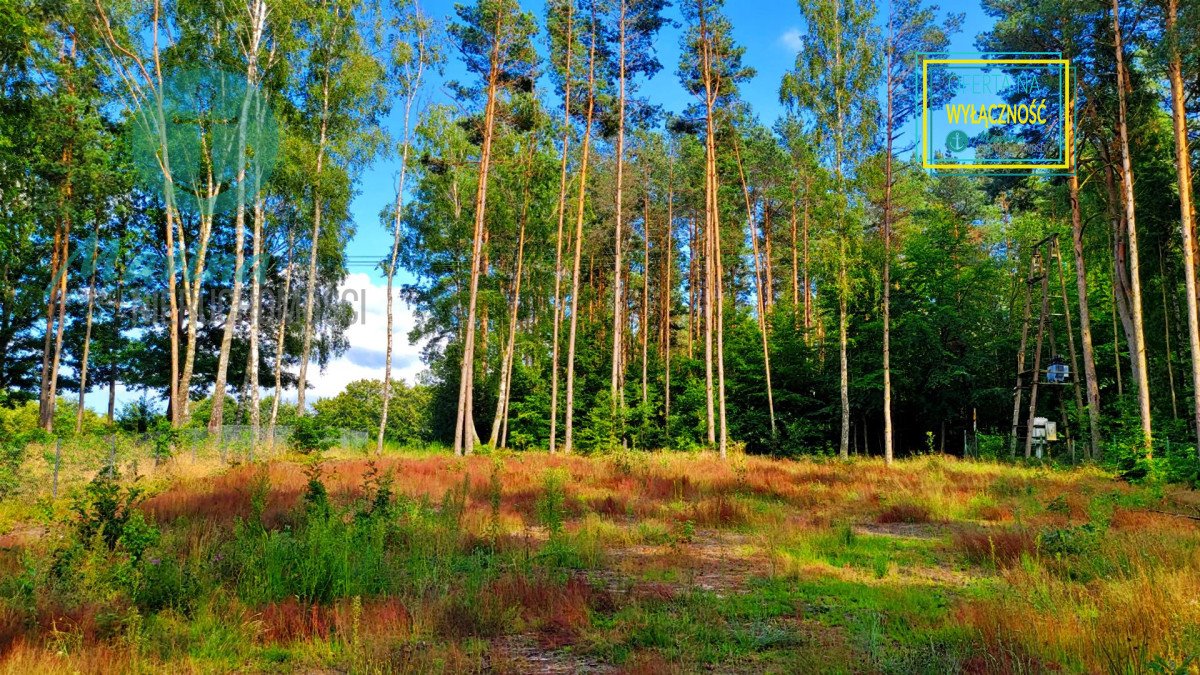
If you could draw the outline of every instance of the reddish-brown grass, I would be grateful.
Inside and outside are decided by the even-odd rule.
[[[680,516],[681,519],[690,521],[701,527],[729,527],[739,525],[746,521],[747,517],[745,508],[734,499],[723,493],[719,493],[713,497],[695,503]]]
[[[987,504],[977,508],[976,513],[977,517],[982,520],[993,521],[1010,521],[1013,517],[1013,513],[1011,507]]]
[[[332,605],[304,604],[292,598],[280,602],[272,603],[262,608],[258,616],[262,626],[261,641],[265,643],[285,643],[335,637],[348,641],[354,636],[355,625],[357,621],[358,638],[387,635],[393,637],[405,635],[411,631],[411,616],[406,606],[397,598],[368,599],[360,601],[356,619],[353,599],[342,599]]]
[[[1001,567],[1011,566],[1020,560],[1022,553],[1033,553],[1036,546],[1035,538],[1025,529],[963,529],[955,532],[953,539],[953,546],[970,561],[977,564],[986,564],[993,563]]]
[[[933,519],[929,508],[925,505],[913,502],[901,502],[889,506],[877,515],[876,522],[883,524],[898,523],[928,523]]]
[[[549,648],[557,648],[575,642],[590,623],[589,611],[593,608],[610,611],[614,605],[612,598],[606,592],[593,589],[583,577],[571,576],[563,585],[542,577],[528,577],[511,574],[502,577],[491,584],[484,594],[498,599],[505,607],[518,607],[525,622],[535,628],[543,645]]]
[[[612,517],[624,517],[629,513],[630,507],[628,498],[622,495],[608,495],[602,498],[593,499],[589,503],[590,508],[595,512],[601,515]]]

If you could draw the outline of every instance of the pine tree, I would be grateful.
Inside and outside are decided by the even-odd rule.
[[[732,25],[720,12],[723,2],[719,0],[690,0],[681,7],[689,27],[684,39],[684,48],[679,71],[689,92],[698,97],[704,120],[705,154],[705,224],[703,229],[706,401],[708,413],[708,439],[710,446],[717,446],[722,457],[727,454],[728,432],[725,390],[724,333],[724,278],[720,229],[719,180],[717,169],[717,134],[720,112],[737,98],[737,83],[753,76],[753,71],[740,63],[745,50],[732,42]],[[719,441],[714,423],[713,398],[714,332],[716,337],[717,401],[719,408]]]
[[[475,371],[476,314],[480,274],[484,273],[484,246],[489,173],[500,97],[515,85],[530,86],[533,78],[536,58],[530,39],[535,30],[533,16],[520,10],[515,0],[478,0],[474,5],[457,7],[458,19],[449,30],[459,48],[469,72],[481,80],[484,100],[478,180],[475,201],[469,296],[464,335],[454,449],[460,455],[471,452],[478,440],[473,413],[473,382]]]

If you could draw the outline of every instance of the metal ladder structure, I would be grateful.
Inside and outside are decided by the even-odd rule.
[[[1022,400],[1025,389],[1029,389],[1029,398],[1024,427],[1024,452],[1026,459],[1032,456],[1040,386],[1064,386],[1069,383],[1073,386],[1077,412],[1083,410],[1082,397],[1077,375],[1079,371],[1070,310],[1065,281],[1058,234],[1052,234],[1033,245],[1025,284],[1025,302],[1020,345],[1017,357],[1017,369],[1009,450],[1014,457],[1018,441],[1021,436]],[[1054,317],[1062,317],[1065,323],[1070,360],[1070,370],[1063,374],[1057,350],[1058,346],[1054,326]],[[1040,293],[1040,310],[1035,341],[1032,369],[1026,370],[1028,345],[1035,285]],[[1064,398],[1060,393],[1059,405],[1068,446],[1074,450]],[[1048,336],[1051,358],[1057,362],[1044,365],[1042,360]],[[1051,273],[1057,270],[1059,293],[1050,290]],[[1061,313],[1052,313],[1051,302],[1061,302]]]

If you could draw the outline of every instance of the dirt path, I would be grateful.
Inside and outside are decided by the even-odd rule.
[[[752,536],[720,530],[700,530],[688,540],[657,545],[645,544],[610,549],[607,553],[609,561],[606,569],[593,571],[590,577],[613,592],[658,594],[676,593],[697,589],[711,592],[719,596],[744,592],[751,578],[769,576],[771,568],[767,554]]]
[[[612,673],[617,671],[611,666],[575,653],[569,649],[547,649],[541,646],[532,635],[518,635],[505,637],[493,642],[493,654],[488,670],[497,673],[534,673],[548,675],[583,673],[588,674]]]

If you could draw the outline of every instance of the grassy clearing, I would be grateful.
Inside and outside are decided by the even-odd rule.
[[[1200,648],[1200,522],[1168,513],[1196,513],[1195,492],[1160,486],[1130,486],[1091,468],[1069,471],[924,458],[885,465],[869,460],[849,464],[674,454],[625,454],[597,458],[520,454],[459,458],[429,453],[387,455],[375,462],[334,452],[319,464],[298,456],[223,469],[179,457],[143,479],[76,481],[55,501],[36,491],[6,501],[7,533],[0,540],[0,648],[6,672],[246,671],[461,672],[687,672],[714,668],[726,672],[1198,672]]]

